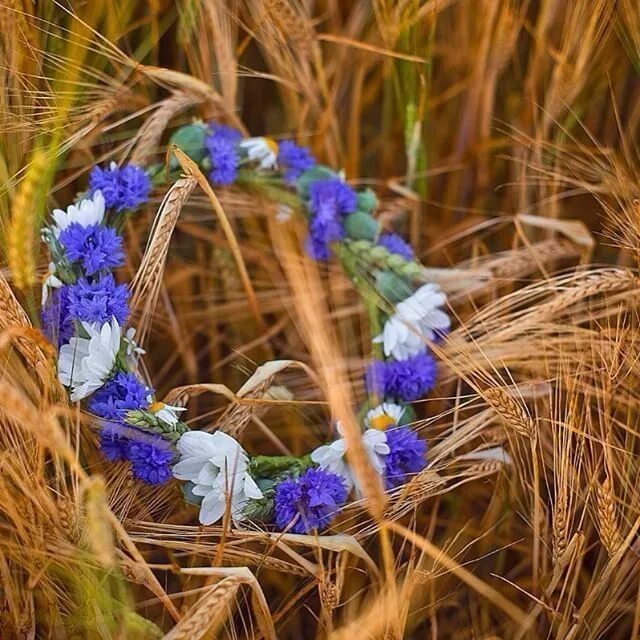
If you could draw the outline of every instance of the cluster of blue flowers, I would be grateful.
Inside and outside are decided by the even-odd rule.
[[[43,291],[42,330],[59,349],[59,378],[70,389],[72,401],[82,400],[86,409],[100,420],[100,448],[109,461],[129,461],[134,477],[151,484],[162,484],[173,476],[186,481],[185,496],[201,506],[201,521],[207,525],[222,517],[225,495],[231,505],[233,520],[250,517],[262,520],[285,532],[306,533],[325,529],[359,487],[345,455],[347,446],[343,440],[322,446],[303,458],[248,456],[234,439],[222,434],[189,433],[175,413],[181,409],[154,402],[154,392],[135,374],[138,350],[129,331],[123,331],[129,317],[129,291],[126,284],[117,284],[113,271],[124,264],[125,256],[121,234],[123,216],[148,201],[151,183],[148,174],[137,166],[94,168],[89,177],[89,190],[83,199],[66,210],[53,212],[54,223],[42,231],[50,250],[53,262]],[[404,484],[426,467],[427,444],[408,424],[407,404],[421,398],[435,385],[437,369],[425,341],[440,338],[448,328],[448,316],[440,309],[446,298],[435,285],[425,284],[416,289],[414,276],[421,274],[411,246],[396,233],[382,231],[373,215],[377,200],[371,191],[356,192],[337,172],[318,163],[308,149],[288,139],[277,143],[267,138],[244,138],[238,130],[222,124],[192,124],[177,130],[171,141],[198,162],[214,186],[252,183],[296,194],[308,219],[307,253],[315,260],[326,261],[346,248],[364,268],[381,297],[398,303],[394,314],[383,313],[384,332],[374,340],[382,344],[383,355],[369,365],[365,377],[370,396],[364,423],[363,445],[385,488],[392,490]],[[232,478],[218,478],[233,468]]]
[[[214,185],[222,186],[232,184],[237,178],[240,159],[240,153],[238,145],[242,138],[241,133],[235,129],[224,125],[212,124],[210,128],[210,132],[205,139],[205,145],[211,161],[211,169],[208,177]]]
[[[366,372],[366,378],[367,388],[382,397],[396,399],[403,402],[411,402],[421,399],[435,384],[437,373],[437,366],[433,357],[426,353],[420,353],[412,357],[402,360],[389,359],[385,361],[375,360],[370,364]]]
[[[151,185],[149,177],[146,172],[134,165],[128,164],[120,168],[113,162],[108,168],[94,167],[91,172],[89,178],[90,193],[101,192],[105,202],[105,207],[119,213],[136,209],[148,201]]]
[[[287,530],[293,533],[305,533],[326,528],[332,519],[346,502],[348,493],[344,482],[339,475],[316,468],[310,468],[297,478],[287,478],[276,485],[274,498],[275,510],[275,525],[282,530]]]
[[[41,320],[43,333],[60,349],[60,379],[71,387],[78,386],[73,378],[94,383],[88,393],[82,392],[86,409],[100,419],[100,443],[103,454],[110,461],[129,460],[135,477],[150,484],[163,484],[171,478],[171,465],[176,456],[175,449],[167,439],[145,428],[143,420],[133,427],[129,419],[130,412],[147,412],[150,417],[153,390],[143,383],[131,368],[137,364],[132,356],[135,346],[121,330],[129,318],[129,290],[127,285],[117,283],[112,271],[124,264],[125,257],[122,238],[117,229],[121,229],[124,217],[148,201],[151,187],[149,176],[139,167],[129,164],[121,167],[111,164],[108,168],[94,167],[90,174],[88,192],[66,210],[55,210],[54,223],[43,230],[43,238],[48,245],[53,259],[44,287]],[[111,329],[114,321],[118,330],[118,341],[110,352],[98,351],[92,355],[92,336],[101,334],[105,327]],[[71,361],[71,379],[67,381],[62,372],[64,358]],[[112,366],[104,372],[104,359]]]

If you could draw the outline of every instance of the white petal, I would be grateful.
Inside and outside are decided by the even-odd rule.
[[[192,456],[207,459],[216,452],[216,441],[212,434],[202,431],[188,431],[181,436],[176,445],[178,452],[185,456]]]
[[[224,495],[212,491],[204,497],[201,506],[199,517],[201,524],[206,525],[210,525],[220,520],[224,515],[226,508],[226,500]]]
[[[172,471],[175,478],[182,480],[195,482],[196,479],[206,461],[196,457],[185,457],[173,466]]]
[[[220,472],[219,468],[213,465],[211,462],[207,461],[201,468],[198,474],[196,482],[198,484],[213,486],[217,479]]]
[[[336,460],[340,460],[343,456],[329,445],[322,445],[313,451],[310,455],[312,461],[321,466],[325,466]]]
[[[216,486],[195,484],[192,488],[192,494],[199,496],[206,496],[213,491],[217,494],[225,493],[221,491],[220,492],[220,488]]]
[[[249,474],[244,474],[244,493],[248,498],[255,499],[260,499],[264,497],[263,493],[258,486],[254,480]]]

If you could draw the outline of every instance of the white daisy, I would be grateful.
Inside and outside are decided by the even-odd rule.
[[[169,425],[174,426],[178,423],[179,419],[177,414],[187,411],[186,407],[170,405],[161,402],[157,402],[151,405],[150,410],[155,416]]]
[[[128,367],[132,370],[136,369],[138,364],[138,360],[140,356],[145,354],[147,352],[135,342],[136,329],[132,327],[127,329],[123,339],[126,345],[126,355]]]
[[[357,494],[361,493],[352,470],[346,459],[347,444],[345,438],[341,438],[327,445],[320,446],[311,453],[311,459],[323,469],[340,475],[344,480],[348,490],[355,486]],[[368,429],[363,433],[362,441],[368,457],[376,472],[380,475],[384,474],[385,465],[384,456],[390,453],[385,432],[377,429]],[[339,434],[343,434],[341,425],[338,421],[337,427]]]
[[[384,430],[388,427],[398,425],[406,407],[392,403],[381,403],[380,405],[368,411],[365,417],[365,423],[367,427],[380,430]]]
[[[244,149],[247,153],[248,158],[253,161],[259,161],[259,165],[261,169],[268,170],[276,168],[277,164],[278,146],[274,140],[266,137],[255,137],[242,140],[239,144],[240,148]]]
[[[55,237],[58,238],[61,232],[73,223],[77,223],[84,227],[101,223],[103,219],[105,210],[105,204],[103,194],[98,189],[91,198],[83,199],[78,205],[72,204],[65,211],[61,209],[54,209],[52,214],[55,224],[52,228]]]
[[[444,331],[450,327],[450,319],[447,313],[440,309],[446,302],[446,296],[437,285],[429,283],[424,285],[410,296],[397,305],[395,313],[385,323],[382,334],[374,338],[373,342],[382,343],[385,356],[391,356],[397,360],[405,360],[426,350],[425,340],[434,340],[436,336],[436,331]]]
[[[232,437],[219,431],[212,434],[201,431],[191,431],[182,435],[176,444],[182,459],[173,467],[173,474],[177,479],[194,482],[193,494],[204,498],[201,505],[199,519],[203,525],[209,525],[218,521],[223,517],[228,505],[233,519],[236,523],[244,518],[242,512],[249,499],[261,499],[264,495],[248,472],[248,456],[239,443]]]
[[[63,286],[63,282],[55,275],[56,268],[55,263],[51,262],[48,267],[48,274],[44,281],[42,285],[41,302],[41,306],[44,307],[48,299],[49,293],[49,289],[59,288]]]
[[[90,338],[72,336],[69,342],[60,348],[58,363],[58,378],[63,385],[71,388],[71,399],[74,403],[88,396],[104,385],[112,371],[120,348],[121,338],[121,329],[114,317],[111,322],[104,323],[101,327],[83,322],[82,326]]]

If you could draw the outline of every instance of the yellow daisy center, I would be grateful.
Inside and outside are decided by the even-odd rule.
[[[384,430],[390,426],[395,424],[396,421],[393,418],[386,414],[382,414],[377,416],[370,419],[369,421],[372,428],[380,430]]]
[[[158,401],[153,403],[148,407],[148,411],[153,414],[157,413],[159,411],[165,407],[165,403],[161,402]]]
[[[266,144],[273,153],[277,156],[279,147],[276,141],[268,137],[264,138]]]

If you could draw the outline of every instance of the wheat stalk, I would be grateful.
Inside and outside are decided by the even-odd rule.
[[[598,528],[601,540],[609,555],[614,556],[622,544],[623,538],[619,530],[616,509],[614,491],[610,480],[607,476],[604,481],[596,485],[596,503],[598,518]]]
[[[155,308],[162,283],[162,277],[171,238],[181,211],[198,182],[190,176],[178,180],[173,184],[165,196],[157,213],[147,247],[140,266],[132,283],[131,312],[143,320],[142,327],[142,341],[146,335],[147,325],[146,320],[152,315]]]
[[[552,548],[554,564],[558,564],[559,560],[563,557],[567,547],[568,541],[568,536],[569,524],[567,500],[566,492],[563,489],[556,498],[553,508],[553,521],[552,540],[553,548]]]
[[[0,330],[3,342],[8,340],[15,343],[25,360],[38,374],[41,380],[48,387],[53,384],[57,389],[57,381],[52,379],[53,365],[53,350],[40,333],[31,327],[31,323],[24,309],[18,301],[6,280],[0,271]]]
[[[536,432],[535,423],[526,411],[525,407],[512,396],[498,387],[494,387],[483,391],[481,395],[506,423],[518,433],[528,438],[533,438]]]
[[[144,166],[152,155],[157,152],[164,132],[172,118],[183,111],[204,101],[206,97],[198,93],[176,92],[161,102],[159,106],[151,116],[147,118],[136,135],[134,148],[130,160],[133,164]]]
[[[19,185],[11,207],[11,216],[7,233],[7,257],[14,284],[21,290],[26,291],[33,285],[35,278],[35,243],[40,224],[39,210],[42,198],[40,184],[47,162],[47,155],[42,149],[37,149],[33,153],[24,177]]]

